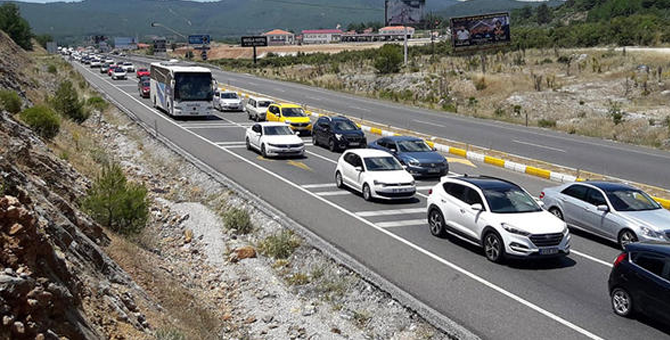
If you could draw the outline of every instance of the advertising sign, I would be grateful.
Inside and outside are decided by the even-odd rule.
[[[209,35],[190,35],[188,38],[188,43],[192,45],[209,45],[211,40]]]
[[[246,36],[241,38],[241,46],[244,47],[257,47],[268,46],[268,41],[266,36]]]
[[[117,49],[126,50],[130,49],[134,49],[136,48],[136,44],[137,42],[135,38],[131,37],[114,37],[114,47]]]
[[[506,45],[511,42],[510,29],[510,18],[509,13],[494,13],[474,16],[451,18],[451,26],[452,43],[455,51],[464,50],[473,50],[489,48],[501,45]]]
[[[386,26],[399,25],[410,26],[422,24],[424,19],[425,0],[385,0]]]
[[[166,38],[155,38],[154,41],[154,53],[166,53],[167,47],[166,48],[167,42]]]

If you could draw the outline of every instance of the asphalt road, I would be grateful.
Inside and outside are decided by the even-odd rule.
[[[394,103],[371,99],[304,85],[262,78],[246,74],[213,70],[216,80],[223,84],[227,84],[279,98],[365,119],[453,140],[561,165],[670,189],[670,172],[667,167],[670,162],[670,153],[657,150],[593,138],[571,135],[544,129],[532,128],[496,121],[479,119],[425,109],[414,108]],[[134,61],[152,62],[152,60],[133,56]]]
[[[647,321],[625,319],[615,316],[611,310],[606,285],[611,263],[619,252],[612,244],[587,236],[573,234],[571,256],[557,262],[512,262],[506,265],[498,265],[487,261],[479,249],[460,242],[431,236],[425,218],[425,197],[428,188],[436,182],[419,181],[420,192],[413,201],[396,203],[366,202],[356,193],[337,189],[334,184],[335,163],[339,155],[318,147],[308,146],[306,157],[301,159],[264,159],[254,152],[246,150],[243,143],[244,129],[250,125],[245,113],[219,113],[207,120],[175,120],[152,108],[149,100],[138,97],[135,79],[114,81],[94,70],[75,64],[85,78],[99,87],[116,102],[186,151],[282,211],[289,217],[415,298],[483,338],[496,339],[670,339],[670,331],[664,326]],[[452,170],[457,173],[483,174],[501,177],[517,182],[537,196],[542,187],[554,185],[550,182],[482,164],[471,164],[461,159],[451,159]],[[399,214],[397,209],[411,209]]]

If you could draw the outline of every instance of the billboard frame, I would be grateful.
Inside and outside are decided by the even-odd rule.
[[[384,5],[384,12],[385,16],[384,18],[384,22],[386,26],[399,25],[414,27],[418,27],[425,24],[425,10],[426,0],[385,0]],[[400,22],[392,23],[389,17],[389,2],[403,2],[405,1],[418,1],[422,4],[420,5],[421,11],[421,19],[417,22],[414,23],[410,22]]]
[[[510,28],[511,24],[511,17],[510,12],[497,12],[493,13],[490,13],[475,15],[455,17],[450,18],[451,42],[454,53],[463,53],[482,52],[510,46],[512,42],[511,32]],[[505,16],[507,22],[506,26],[502,26],[503,30],[506,34],[506,39],[501,42],[494,42],[492,41],[487,43],[463,46],[456,46],[457,35],[455,22],[468,20],[472,21],[478,19],[482,20],[487,19],[493,19]]]

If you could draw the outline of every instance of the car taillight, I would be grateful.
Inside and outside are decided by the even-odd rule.
[[[431,195],[433,192],[432,187],[430,190],[429,188],[428,195]]]
[[[627,255],[627,253],[623,252],[625,253],[621,253],[615,260],[613,264],[613,267],[617,267],[620,263],[626,259]]]
[[[539,196],[540,199],[543,199],[545,195],[546,194],[542,191]]]

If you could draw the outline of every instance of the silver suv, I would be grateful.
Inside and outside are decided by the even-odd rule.
[[[566,222],[571,227],[585,231],[618,243],[622,247],[631,242],[644,241],[670,241],[670,212],[666,210],[647,194],[636,188],[624,184],[608,182],[590,181],[567,184],[542,190],[540,197],[549,211]]]

